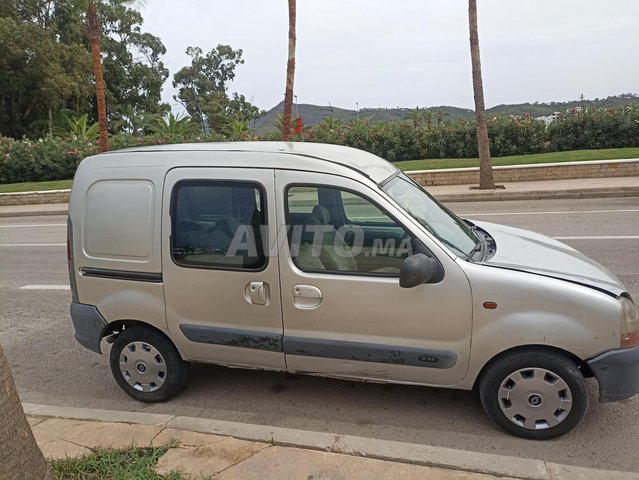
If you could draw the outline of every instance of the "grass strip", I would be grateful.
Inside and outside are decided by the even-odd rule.
[[[150,480],[182,480],[187,478],[177,472],[172,472],[167,475],[160,475],[155,472],[154,468],[160,458],[170,447],[161,447],[159,448],[130,448],[118,450],[97,449],[90,454],[80,458],[70,458],[50,461],[50,465],[55,479],[60,480],[135,480],[139,479]]]
[[[498,157],[491,158],[493,166],[509,166],[514,165],[568,162],[625,159],[639,158],[639,147],[631,148],[582,150],[525,155]],[[424,170],[454,168],[479,167],[479,158],[468,159],[432,159],[414,160],[395,162],[396,166],[404,171],[415,170]]]
[[[59,180],[55,181],[35,182],[28,182],[8,184],[0,184],[0,193],[11,193],[35,191],[56,190],[68,189],[71,188],[72,180]]]

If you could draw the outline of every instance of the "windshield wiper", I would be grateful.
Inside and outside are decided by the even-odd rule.
[[[470,225],[471,230],[478,240],[473,249],[469,252],[468,257],[471,261],[474,254],[479,252],[483,252],[486,242],[482,235],[478,233],[475,225]]]

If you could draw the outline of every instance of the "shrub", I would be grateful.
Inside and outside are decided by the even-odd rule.
[[[634,147],[639,146],[639,106],[634,105],[610,109],[589,109],[582,111],[576,109],[561,115],[556,121],[549,125],[547,132],[547,139],[550,149],[556,151],[583,149]]]
[[[37,141],[25,140],[17,140],[5,137],[0,137],[0,183],[12,183],[69,179],[73,177],[76,169],[81,160],[88,156],[99,153],[99,149],[96,143],[74,139],[66,139],[55,137],[47,137]],[[110,141],[112,150],[140,146],[174,143],[204,142],[221,141],[225,140],[224,136],[216,134],[204,135],[180,135],[166,136],[158,134],[137,137],[127,134],[121,133],[110,137]]]
[[[415,127],[411,122],[394,122],[370,124],[365,121],[358,120],[347,123],[321,122],[308,132],[307,141],[344,145],[364,150],[382,157],[392,162],[421,158],[473,158],[478,156],[476,129],[475,123],[467,120],[443,123],[435,127]],[[543,122],[529,118],[496,117],[489,122],[489,133],[491,140],[491,150],[494,156],[513,155],[529,153],[537,153],[543,151],[545,139],[545,126]]]
[[[500,116],[492,119],[489,123],[489,134],[491,150],[491,155],[498,156],[520,155],[527,154],[540,153],[544,150],[545,138],[545,123],[527,116],[523,118],[517,117]]]
[[[90,143],[51,137],[35,141],[26,140],[20,141],[0,136],[0,183],[11,183],[35,181],[46,181],[72,178],[79,162],[86,156],[97,153],[98,147]]]

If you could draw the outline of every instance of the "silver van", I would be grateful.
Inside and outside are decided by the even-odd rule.
[[[111,344],[110,364],[115,380],[126,393],[143,402],[167,401],[185,386],[190,362],[208,362],[227,366],[314,374],[351,379],[477,390],[487,414],[504,430],[522,437],[545,440],[567,433],[579,423],[589,405],[585,377],[597,378],[601,403],[626,399],[639,392],[639,315],[630,294],[612,273],[565,244],[529,231],[458,218],[392,164],[359,150],[319,143],[249,143],[169,145],[117,151],[84,159],[77,170],[71,194],[68,225],[69,272],[72,291],[71,316],[79,344],[100,354],[102,339]]]

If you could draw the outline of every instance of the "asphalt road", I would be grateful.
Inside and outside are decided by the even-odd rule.
[[[583,424],[566,437],[554,441],[536,442],[515,438],[499,431],[485,415],[475,395],[469,392],[402,386],[359,383],[277,373],[235,370],[212,366],[195,366],[187,390],[166,404],[143,404],[130,399],[115,385],[108,367],[108,358],[86,351],[75,342],[68,314],[69,290],[23,289],[27,285],[67,285],[64,217],[0,218],[0,341],[11,364],[22,400],[31,403],[176,414],[355,435],[540,459],[590,467],[639,472],[639,397],[617,404],[598,404],[595,397],[596,383],[590,380],[592,404]],[[620,277],[635,298],[639,298],[639,198],[582,200],[497,202],[450,204],[453,210],[468,217],[531,229],[552,236],[573,238],[563,240],[608,267]]]

